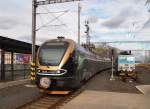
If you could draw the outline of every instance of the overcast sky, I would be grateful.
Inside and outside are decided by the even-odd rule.
[[[84,24],[85,20],[89,20],[91,29],[90,34],[92,41],[101,41],[136,40],[150,40],[150,20],[149,22],[150,13],[148,13],[148,7],[149,6],[145,5],[146,0],[84,0],[80,2],[82,7],[81,16],[81,39],[84,43],[85,39],[85,32],[84,34],[85,29]],[[77,7],[78,2],[71,3],[59,4],[44,6],[38,6],[38,13],[42,13],[53,12],[49,14],[37,14],[37,42],[38,44],[48,39],[55,38],[58,36],[64,36],[73,40],[77,41]],[[24,41],[31,42],[31,24],[32,0],[0,0],[0,35],[3,36],[12,38]],[[125,45],[127,46],[116,44],[112,44],[119,47],[125,49],[132,45]],[[144,46],[139,44],[135,44],[134,46],[143,48],[148,47],[148,45]],[[46,24],[51,21],[54,21],[47,25]],[[57,19],[54,17],[61,16]],[[58,13],[52,13],[56,11]],[[59,11],[63,11],[59,13]],[[42,25],[44,25],[41,29]]]

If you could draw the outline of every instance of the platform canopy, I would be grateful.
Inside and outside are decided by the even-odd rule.
[[[25,42],[13,39],[1,36],[0,37],[0,49],[3,49],[5,51],[9,51],[19,53],[25,53],[30,54],[31,52],[32,44]],[[37,49],[39,46],[36,46]]]

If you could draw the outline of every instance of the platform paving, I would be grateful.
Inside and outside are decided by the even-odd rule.
[[[110,92],[96,91],[87,90],[75,98],[71,101],[64,105],[61,109],[150,109],[150,98],[149,96],[145,96],[141,94],[127,93]]]
[[[0,82],[0,89],[7,88],[7,87],[11,87],[23,84],[31,82],[30,81],[30,79],[24,79],[20,80],[13,81],[5,82]]]
[[[150,96],[150,85],[139,85],[135,87],[145,95]]]
[[[41,96],[41,95],[38,88],[36,87],[28,87],[30,83],[30,81],[28,80],[21,80],[17,81],[7,82],[0,83],[0,109],[16,109],[16,108],[25,104],[36,99]]]
[[[98,74],[94,77],[84,86],[85,88],[85,89],[80,95],[76,97],[60,108],[61,109],[150,109],[150,96],[144,94],[135,87],[137,86],[147,84],[145,85],[149,85],[150,83],[150,72],[142,69],[137,69],[141,72],[138,73],[138,81],[136,82],[132,81],[134,82],[127,81],[125,82],[121,81],[117,76],[115,81],[110,81],[110,79],[111,71],[108,71],[102,72]]]

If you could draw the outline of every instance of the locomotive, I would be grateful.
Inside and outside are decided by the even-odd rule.
[[[123,51],[125,52],[120,52],[122,53],[118,54],[118,58],[116,60],[116,72],[118,76],[120,76],[123,81],[124,81],[128,78],[135,80],[137,79],[137,72],[135,70],[135,56],[131,54],[131,51],[129,51],[129,54],[127,51]]]
[[[76,89],[82,86],[83,82],[89,79],[90,78],[99,71],[110,67],[110,61],[106,60],[103,59],[88,50],[77,44],[72,40],[63,38],[59,38],[57,39],[52,39],[47,41],[40,46],[37,53],[37,62],[38,70],[36,76],[36,83],[40,90],[49,94],[67,94],[74,89]]]

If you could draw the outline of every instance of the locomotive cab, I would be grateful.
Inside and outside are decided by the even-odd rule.
[[[36,76],[36,83],[38,87],[42,89],[55,90],[67,90],[69,86],[70,87],[74,87],[75,76],[75,72],[76,62],[74,61],[77,61],[75,57],[75,52],[74,48],[75,46],[72,40],[67,39],[67,42],[66,39],[56,39],[45,42],[43,45],[42,44],[38,51],[37,61],[38,67],[38,72]]]

